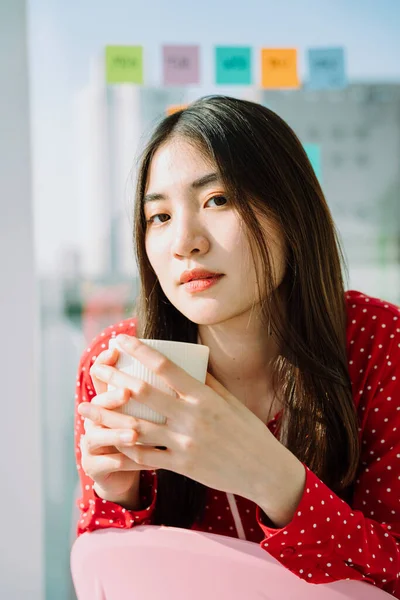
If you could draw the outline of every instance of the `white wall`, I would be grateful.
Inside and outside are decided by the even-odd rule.
[[[39,600],[43,598],[42,545],[42,494],[38,379],[39,369],[37,358],[39,351],[37,286],[34,269],[33,217],[31,187],[28,75],[26,33],[26,8],[24,0],[0,0],[0,277],[0,328],[2,340],[0,351],[1,405],[0,462],[0,597],[5,600]]]

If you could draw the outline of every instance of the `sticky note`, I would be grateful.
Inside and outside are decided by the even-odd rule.
[[[297,49],[271,49],[265,48],[261,50],[261,66],[262,70],[261,77],[261,83],[262,87],[271,89],[278,88],[296,88],[300,87],[297,69]]]
[[[143,50],[142,46],[106,46],[106,80],[107,84],[129,83],[143,84]]]
[[[313,144],[303,144],[303,147],[307,154],[309,160],[320,183],[321,183],[322,179],[321,160],[321,150],[319,145]]]
[[[171,105],[167,107],[166,112],[167,115],[170,115],[181,110],[184,110],[189,105]]]
[[[306,88],[315,89],[338,89],[346,87],[347,83],[345,68],[345,57],[343,48],[317,48],[308,50],[309,81]]]
[[[236,47],[216,47],[215,51],[216,67],[216,83],[220,85],[250,85],[252,81],[251,48],[247,47],[238,46]]]
[[[162,48],[163,56],[163,75],[164,85],[177,85],[198,84],[200,79],[199,72],[199,55],[200,51],[199,46],[182,45],[178,46],[167,45]]]

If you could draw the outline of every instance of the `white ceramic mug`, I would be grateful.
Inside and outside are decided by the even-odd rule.
[[[157,350],[200,382],[205,383],[209,356],[209,347],[199,344],[161,340],[142,339],[140,341]],[[109,343],[109,349],[117,348],[120,354],[115,367],[120,370],[142,380],[147,382],[175,398],[177,394],[159,377],[137,360],[128,354],[119,347],[116,338],[110,338]],[[166,417],[132,398],[122,407],[117,411],[142,419],[163,425],[166,421]],[[108,390],[114,390],[115,386],[108,385]]]

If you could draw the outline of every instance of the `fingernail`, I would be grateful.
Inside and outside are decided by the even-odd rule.
[[[81,416],[86,417],[90,417],[92,409],[92,407],[88,404],[80,404],[78,407],[78,411]]]
[[[134,437],[133,431],[125,431],[119,434],[120,441],[127,443],[133,441],[133,437]]]
[[[124,334],[120,334],[116,337],[116,341],[122,346],[128,346],[131,342],[131,337]]]
[[[101,376],[106,377],[110,372],[110,370],[108,366],[102,365],[98,364],[100,365],[93,365],[92,370],[95,374]]]

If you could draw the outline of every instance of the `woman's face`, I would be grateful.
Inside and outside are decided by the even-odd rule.
[[[158,149],[152,159],[145,194],[144,212],[147,224],[145,243],[148,258],[166,296],[173,305],[193,323],[212,326],[247,314],[258,301],[256,274],[245,229],[239,215],[234,209],[227,196],[216,166],[210,161],[193,145],[181,138],[173,138]],[[284,245],[282,237],[264,218],[263,227],[273,263],[275,288],[283,279],[285,267]],[[182,272],[200,268],[223,275],[212,286],[195,292],[189,284],[181,284],[180,279]]]

